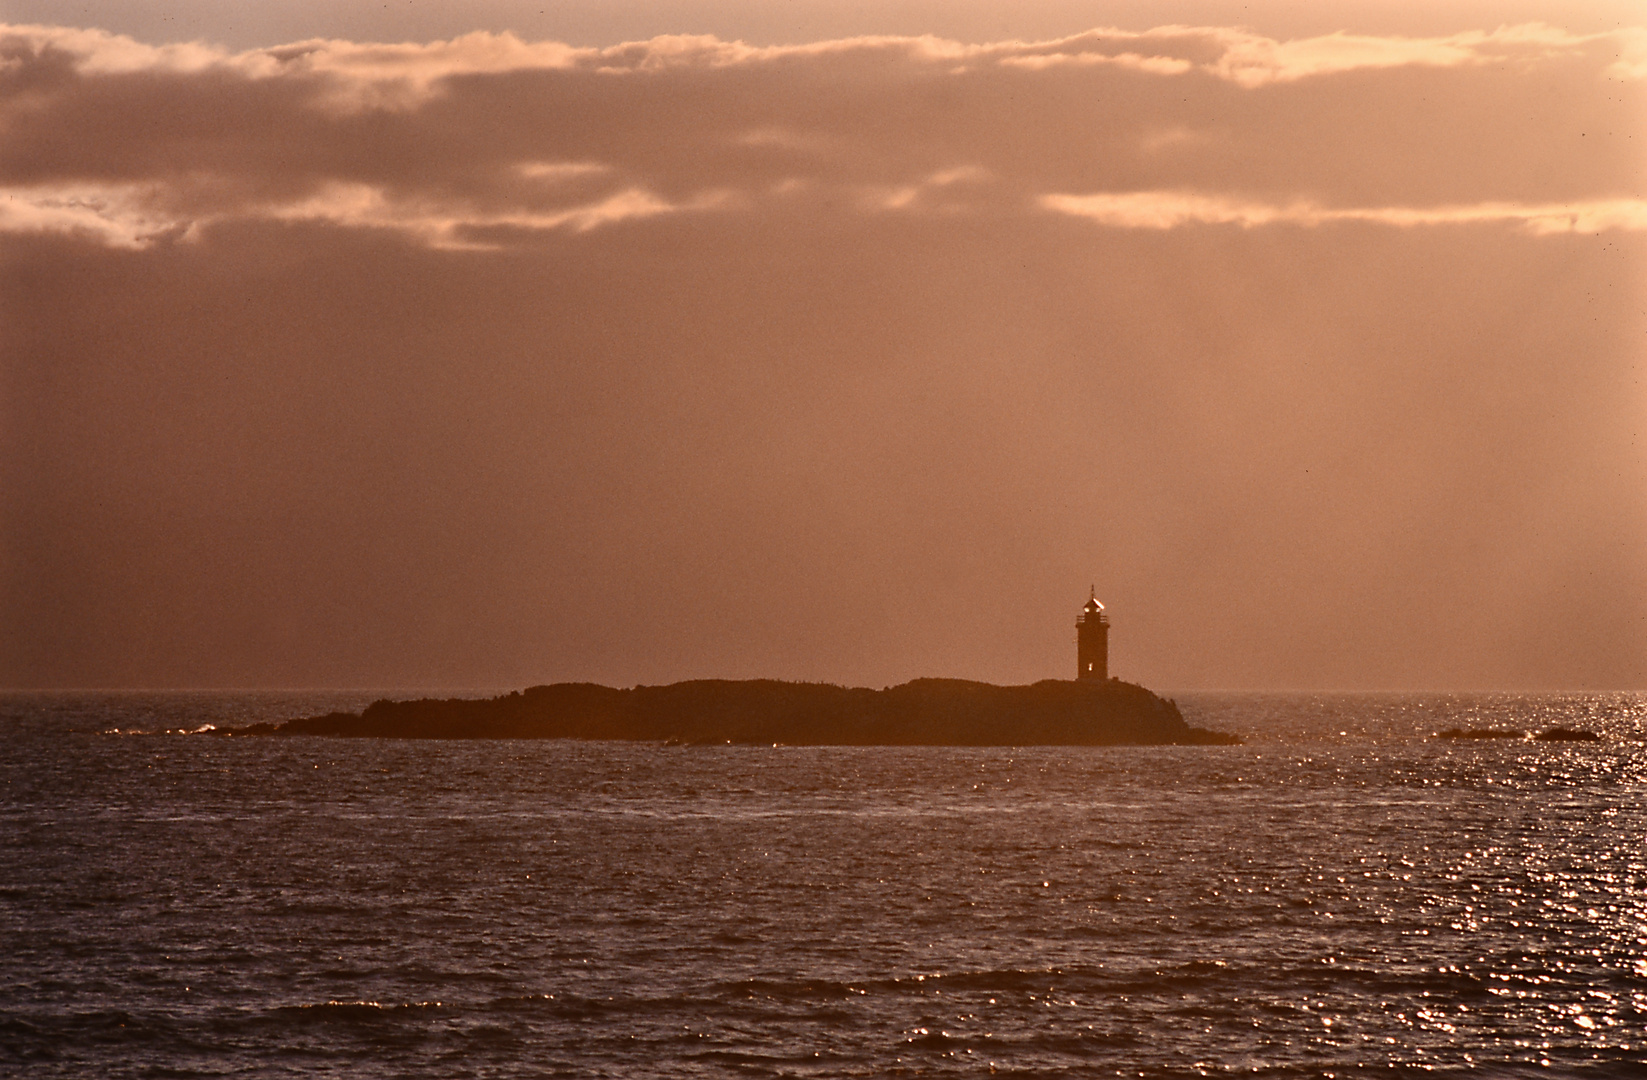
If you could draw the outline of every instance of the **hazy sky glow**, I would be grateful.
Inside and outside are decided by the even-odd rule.
[[[988,4],[915,36],[801,7],[834,38],[787,39],[744,9],[630,8],[677,32],[626,43],[590,24],[555,41],[489,18],[467,34],[410,20],[357,26],[378,40],[245,38],[205,4],[181,35],[121,4],[106,29],[15,22],[0,33],[0,680],[12,685],[480,685],[764,676],[877,685],[933,674],[1013,682],[1073,675],[1073,619],[1091,582],[1114,614],[1112,671],[1154,687],[1633,688],[1647,686],[1647,109],[1647,20],[1597,6],[1582,24],[1524,7],[1467,5],[1327,26],[1275,6],[1251,20],[1159,26],[1116,3],[1127,26],[987,39]],[[1060,28],[1084,9],[1047,3],[1033,13]]]

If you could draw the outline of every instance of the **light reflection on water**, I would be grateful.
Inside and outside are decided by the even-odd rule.
[[[1321,1074],[1366,1065],[1505,1070],[1592,1067],[1622,1076],[1647,1066],[1647,767],[1642,696],[1179,695],[1190,721],[1246,733],[1246,747],[942,749],[688,747],[550,742],[455,743],[98,735],[109,728],[237,723],[365,703],[317,696],[8,696],[0,774],[0,1067],[41,1075],[139,1076],[162,1072],[443,1076],[465,1073],[655,1076],[960,1074],[986,1071]],[[1447,726],[1547,727],[1559,724],[1607,731],[1605,743],[1441,742],[1421,737]]]

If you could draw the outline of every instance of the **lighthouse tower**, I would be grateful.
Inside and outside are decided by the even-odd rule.
[[[1084,606],[1076,624],[1078,651],[1078,680],[1108,680],[1108,637],[1109,623],[1102,604],[1095,598],[1095,587],[1089,600]]]

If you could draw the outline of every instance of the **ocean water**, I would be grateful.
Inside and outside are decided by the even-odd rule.
[[[1190,722],[1243,734],[1242,747],[1019,749],[670,747],[651,744],[218,738],[176,732],[362,706],[373,694],[14,694],[0,695],[0,1075],[38,1077],[724,1077],[1345,1075],[1365,1071],[1647,1077],[1647,695],[1496,696],[1183,694]],[[1605,733],[1602,743],[1448,742],[1425,737],[1448,726],[1542,728],[1560,724]]]

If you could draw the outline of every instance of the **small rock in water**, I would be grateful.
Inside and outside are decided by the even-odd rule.
[[[1557,726],[1546,730],[1534,736],[1538,741],[1599,741],[1601,736],[1594,732]]]

